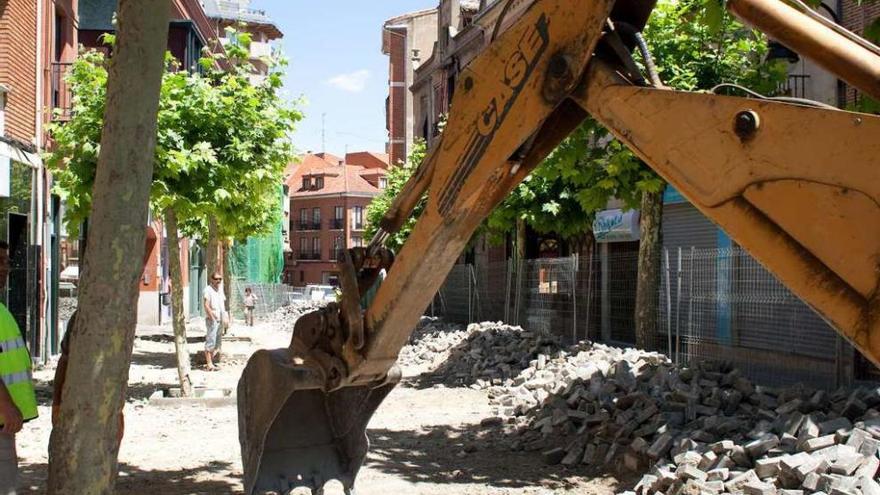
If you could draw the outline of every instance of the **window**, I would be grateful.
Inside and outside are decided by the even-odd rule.
[[[344,218],[344,207],[342,206],[335,206],[334,211],[334,219],[341,220]]]
[[[334,259],[338,260],[342,260],[342,251],[344,248],[342,240],[342,236],[337,236],[334,238],[333,253]]]
[[[300,250],[299,255],[300,259],[303,259],[308,249],[307,239],[305,237],[301,237],[300,240]]]
[[[360,236],[353,236],[352,239],[352,243],[353,247],[363,247],[363,238]]]
[[[379,189],[386,189],[388,186],[388,182],[387,178],[383,177],[380,177],[379,180]]]
[[[308,215],[309,215],[308,209],[304,208],[301,208],[299,218],[299,230],[307,230],[310,228]]]
[[[304,282],[304,271],[299,271],[299,280],[300,282]]]
[[[320,176],[315,178],[315,188],[318,189],[322,189],[324,186],[324,176]]]
[[[352,215],[351,224],[351,228],[355,230],[359,230],[363,229],[363,207],[357,206],[353,208]]]
[[[309,190],[311,187],[310,177],[303,177],[302,180],[302,189]]]
[[[320,230],[321,226],[321,211],[318,207],[312,209],[312,218],[313,228],[316,230]]]
[[[315,259],[321,259],[321,241],[319,237],[312,237],[312,253]]]

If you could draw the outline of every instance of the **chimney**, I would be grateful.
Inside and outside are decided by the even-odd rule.
[[[339,166],[343,166],[344,164],[344,160],[339,160],[338,163]]]

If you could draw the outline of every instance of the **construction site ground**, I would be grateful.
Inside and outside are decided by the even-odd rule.
[[[382,494],[443,495],[456,494],[611,494],[631,485],[632,480],[623,480],[622,485],[612,476],[543,465],[539,452],[511,452],[501,425],[480,423],[492,416],[486,391],[433,385],[410,379],[427,370],[413,367],[403,369],[405,378],[386,400],[372,420],[369,431],[373,447],[357,481],[358,494]],[[155,391],[178,385],[171,327],[139,326],[129,378],[129,395],[125,410],[126,430],[119,457],[121,474],[117,486],[118,494],[197,494],[242,493],[241,469],[236,406],[207,407],[203,405],[169,407],[150,405],[149,398]],[[192,321],[189,332],[189,347],[194,359],[192,378],[196,386],[234,389],[249,355],[259,348],[287,347],[291,335],[265,322],[253,328],[235,325],[223,346],[224,354],[221,371],[205,372],[198,357],[204,345],[204,328],[200,321]],[[45,493],[50,425],[51,381],[54,374],[54,364],[34,373],[39,386],[40,418],[25,425],[18,439],[23,493]]]

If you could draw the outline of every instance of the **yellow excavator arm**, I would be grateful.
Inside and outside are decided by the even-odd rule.
[[[880,363],[880,117],[799,102],[753,99],[674,91],[645,81],[631,57],[632,34],[642,29],[654,4],[648,0],[538,0],[460,74],[445,133],[391,207],[370,247],[351,249],[342,266],[342,301],[298,320],[290,348],[255,353],[239,384],[240,431],[247,493],[288,490],[301,485],[318,491],[326,480],[337,479],[350,490],[368,447],[365,429],[371,415],[400,378],[394,363],[419,319],[481,221],[586,117],[594,117],[831,323],[873,362]],[[734,13],[871,96],[880,99],[880,49],[804,10],[778,0],[730,0],[727,5]],[[403,248],[395,256],[380,245],[387,234],[399,229],[426,192],[427,205]],[[389,272],[366,311],[361,311],[361,298],[383,268]]]

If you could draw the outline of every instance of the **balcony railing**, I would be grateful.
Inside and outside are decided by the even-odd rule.
[[[356,223],[352,223],[352,229],[355,230],[364,230],[364,223],[362,222],[359,223],[355,222]]]
[[[321,222],[300,222],[296,225],[298,226],[298,230],[303,231],[317,230],[321,230]]]
[[[340,261],[344,259],[344,255],[345,249],[335,249],[331,251],[331,260],[338,261]]]
[[[789,74],[787,80],[780,84],[778,91],[782,95],[799,98],[807,98],[807,89],[810,83],[810,75],[806,74]]]
[[[65,121],[70,119],[72,110],[72,94],[66,78],[71,68],[72,63],[64,62],[53,62],[51,65],[51,78],[50,82],[51,96],[52,120],[59,121]]]
[[[321,253],[312,251],[301,251],[297,253],[297,260],[321,260]]]
[[[331,220],[330,221],[330,228],[334,230],[342,230],[344,227],[344,219],[333,219]]]

